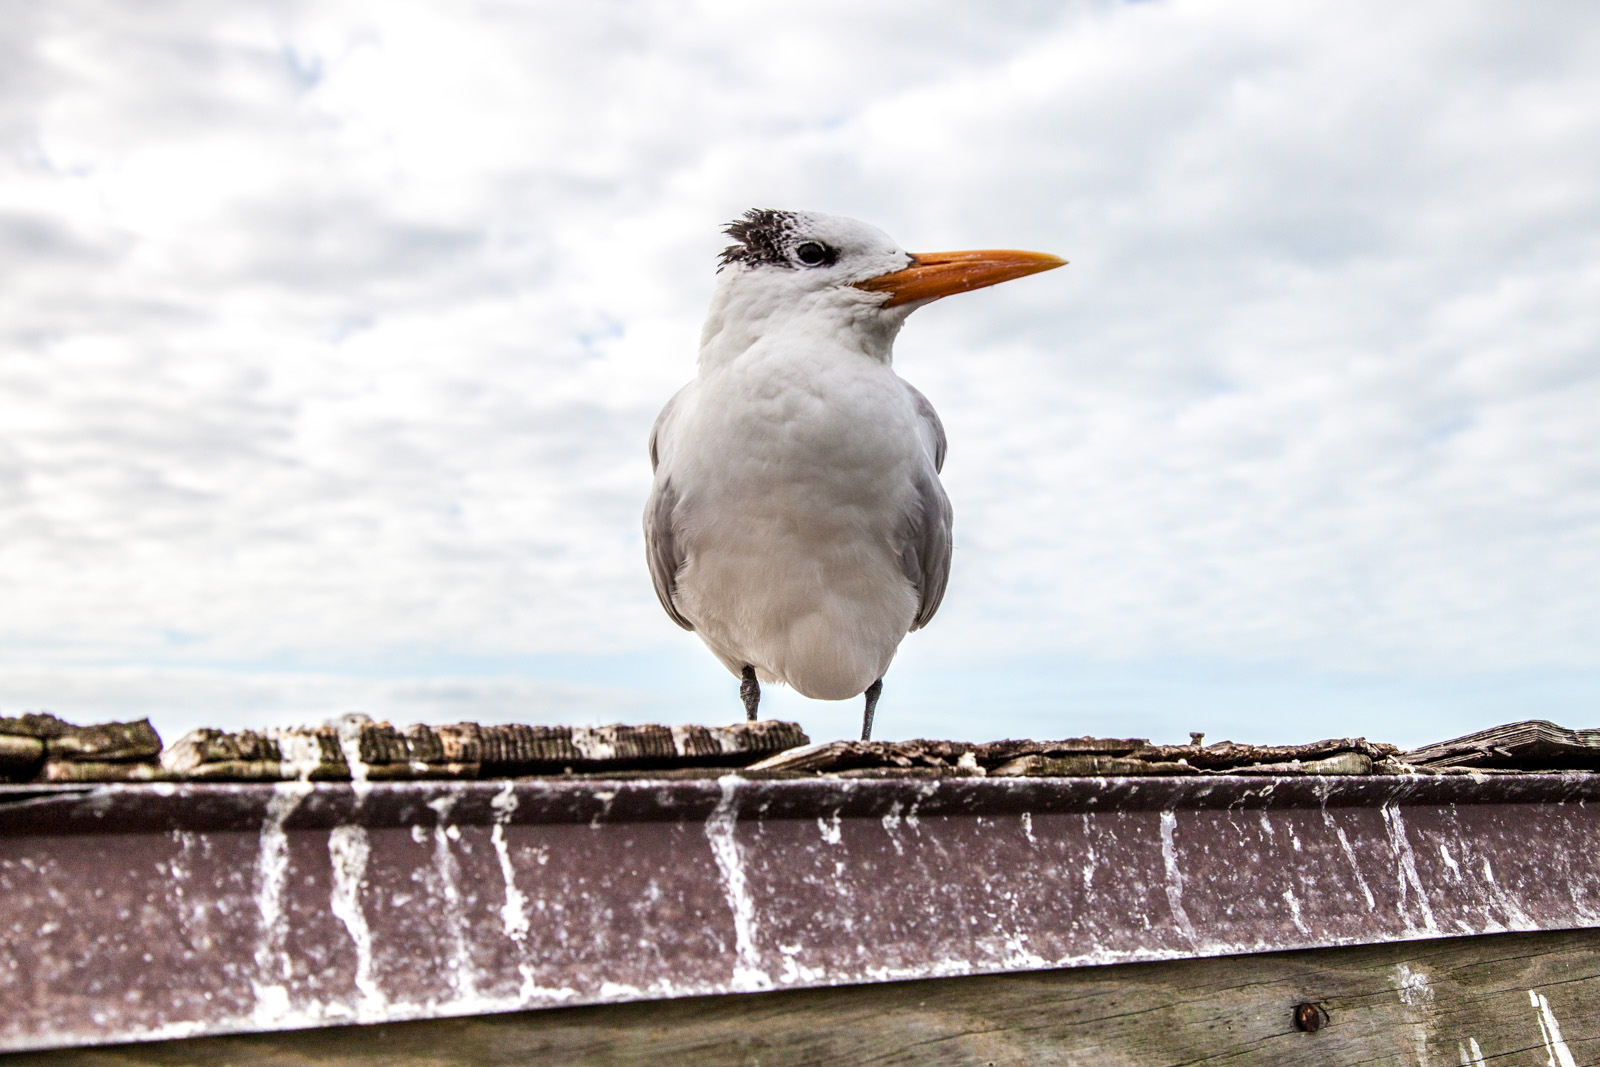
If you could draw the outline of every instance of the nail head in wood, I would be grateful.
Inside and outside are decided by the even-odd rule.
[[[1316,1032],[1325,1026],[1328,1021],[1328,1014],[1321,1006],[1311,1002],[1302,1002],[1294,1007],[1294,1020],[1296,1028],[1303,1032]]]

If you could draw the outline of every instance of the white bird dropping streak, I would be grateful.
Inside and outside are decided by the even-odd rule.
[[[760,966],[760,957],[755,941],[757,923],[754,902],[747,885],[743,850],[737,841],[735,833],[737,821],[736,792],[740,779],[731,775],[719,780],[721,795],[718,805],[706,821],[705,832],[721,876],[734,924],[736,957],[731,984],[733,989],[743,991],[770,989],[773,985],[772,977]]]
[[[506,899],[500,910],[505,935],[518,943],[526,938],[529,928],[527,913],[527,898],[515,885],[515,872],[505,838],[505,827],[519,804],[513,790],[513,782],[508,780],[490,802],[495,815],[491,837],[503,878]]]
[[[1196,931],[1182,901],[1183,889],[1183,876],[1178,860],[1175,843],[1176,818],[1174,810],[1166,809],[1160,813],[1159,830],[1162,846],[1162,853],[1165,876],[1165,891],[1169,904],[1169,908],[1180,930],[1191,943],[1198,943]]]
[[[1343,826],[1336,822],[1324,806],[1322,816],[1325,823],[1334,829],[1337,838],[1359,888],[1363,895],[1368,912],[1376,911],[1376,900],[1362,872],[1356,855]]]
[[[427,802],[437,815],[437,823],[433,830],[434,852],[434,868],[444,905],[444,914],[450,929],[452,944],[451,964],[452,978],[457,1001],[473,1000],[477,995],[477,977],[472,965],[467,917],[460,890],[459,865],[451,849],[451,840],[460,838],[460,831],[448,821],[458,797],[446,795]]]
[[[363,908],[361,893],[370,857],[370,845],[365,827],[353,824],[336,826],[329,834],[328,847],[333,876],[333,887],[330,894],[330,907],[333,914],[343,922],[355,947],[357,962],[354,983],[359,994],[358,1017],[364,1021],[383,1018],[387,1000],[373,975],[372,937]]]
[[[746,714],[756,718],[761,682],[789,684],[806,697],[835,700],[866,694],[862,738],[868,738],[882,679],[904,637],[932,620],[947,586],[952,548],[952,511],[938,477],[945,455],[944,429],[930,402],[892,370],[892,343],[908,314],[931,300],[1063,265],[1058,257],[1026,252],[992,251],[911,255],[880,230],[857,221],[812,213],[751,211],[724,231],[737,242],[725,250],[702,337],[697,376],[667,403],[651,431],[649,450],[655,479],[644,517],[646,554],[657,595],[672,620],[695,632],[741,682]]]
[[[370,766],[362,759],[360,744],[361,729],[365,718],[351,715],[341,718],[337,725],[337,736],[340,747],[350,771],[352,789],[358,804],[363,801],[372,788],[369,778]]]
[[[1566,1043],[1563,1039],[1559,1025],[1551,1009],[1548,999],[1538,992],[1530,990],[1529,994],[1532,1005],[1536,1010],[1542,1038],[1549,1058],[1549,1067],[1577,1067],[1576,1062]]]
[[[1410,930],[1416,929],[1407,906],[1408,887],[1415,893],[1418,907],[1423,919],[1423,929],[1437,935],[1440,931],[1427,896],[1427,890],[1417,871],[1415,854],[1411,845],[1404,820],[1397,805],[1391,801],[1380,806],[1397,865],[1399,905],[1402,919]]]
[[[251,981],[256,1002],[254,1013],[257,1023],[268,1023],[285,1015],[290,1005],[286,982],[292,977],[292,962],[285,950],[288,923],[283,911],[283,892],[289,872],[288,839],[284,824],[312,788],[310,782],[277,782],[269,800],[260,832],[255,879],[255,900],[258,911],[258,939],[253,957],[259,974]]]

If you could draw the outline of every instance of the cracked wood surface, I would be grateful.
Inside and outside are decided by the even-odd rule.
[[[1494,936],[786,992],[707,997],[442,1020],[23,1054],[0,1058],[5,1067],[221,1067],[348,1067],[383,1064],[395,1067],[494,1067],[528,1063],[653,1066],[674,1061],[706,1067],[873,1064],[927,1067],[1021,1064],[1169,1067],[1203,1064],[1353,1067],[1364,1064],[1565,1066],[1600,1065],[1600,930]],[[1296,1030],[1293,1009],[1306,1001],[1322,1006],[1328,1022],[1313,1034]]]

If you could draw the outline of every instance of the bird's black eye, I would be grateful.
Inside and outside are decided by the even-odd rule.
[[[795,250],[796,258],[803,264],[809,267],[820,266],[830,264],[834,261],[835,253],[826,245],[813,241],[806,241],[798,245]]]

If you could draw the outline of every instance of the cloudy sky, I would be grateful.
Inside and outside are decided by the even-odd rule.
[[[737,682],[655,604],[637,520],[650,478],[643,442],[657,408],[689,376],[724,222],[751,205],[814,209],[869,219],[913,249],[1022,246],[1066,255],[1070,268],[920,309],[900,337],[896,366],[940,408],[952,443],[944,477],[957,514],[954,576],[939,618],[902,647],[877,717],[880,737],[1135,736],[1283,741],[1352,734],[1419,743],[1522,717],[1600,726],[1600,8],[1572,2],[1161,0],[1149,3],[832,2],[129,4],[8,0],[0,13],[0,715],[45,708],[82,721],[149,715],[169,738],[191,726],[303,722],[354,709],[400,721],[731,721]],[[858,730],[858,705],[811,702],[783,692],[767,705],[825,739]]]

